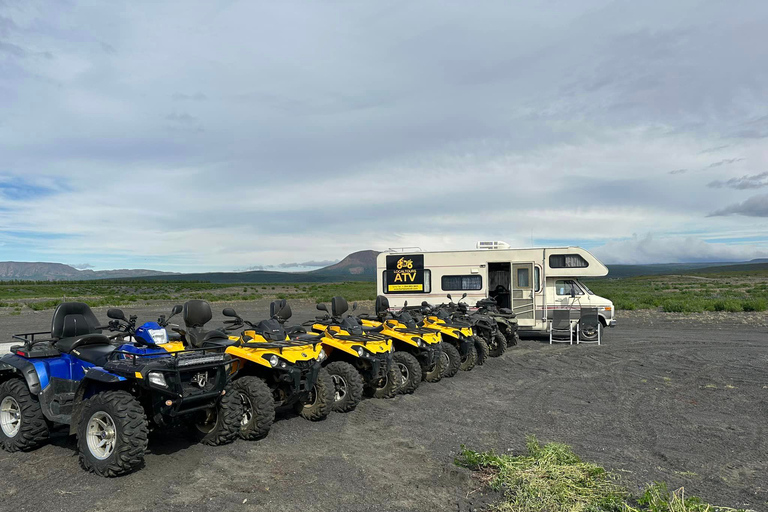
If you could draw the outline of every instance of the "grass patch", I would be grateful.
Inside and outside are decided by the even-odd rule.
[[[527,437],[527,455],[498,455],[492,452],[479,453],[463,447],[455,464],[480,472],[482,479],[493,489],[504,493],[503,501],[491,509],[500,512],[734,512],[736,509],[712,506],[695,497],[686,497],[683,488],[672,491],[663,483],[655,483],[647,487],[641,496],[633,496],[619,484],[618,477],[600,466],[581,460],[568,445],[557,443],[540,444],[535,437]]]

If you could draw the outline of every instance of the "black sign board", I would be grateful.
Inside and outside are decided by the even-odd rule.
[[[386,260],[386,293],[416,293],[425,291],[424,274],[424,255],[387,255]]]

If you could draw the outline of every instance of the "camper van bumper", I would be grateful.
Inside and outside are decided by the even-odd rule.
[[[616,319],[611,319],[608,323],[608,327],[612,327],[611,328],[616,326]]]

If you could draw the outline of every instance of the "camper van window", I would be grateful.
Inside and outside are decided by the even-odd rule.
[[[466,275],[464,276],[442,276],[441,281],[441,286],[443,291],[479,290],[482,290],[482,277],[478,275]]]
[[[530,283],[529,268],[518,268],[516,273],[517,285],[518,288],[530,288]]]
[[[577,281],[578,285],[588,294],[591,295],[595,295],[582,281],[578,280]]]
[[[539,292],[541,290],[540,275],[540,268],[538,267],[534,267],[534,280],[535,292]]]
[[[580,287],[572,280],[558,280],[555,282],[556,294],[562,296],[569,296],[571,293],[571,289],[573,289],[576,295],[582,295],[584,294]]]
[[[565,255],[550,255],[549,260],[549,264],[550,268],[584,268],[588,267],[588,263],[581,255],[575,254],[569,254]]]

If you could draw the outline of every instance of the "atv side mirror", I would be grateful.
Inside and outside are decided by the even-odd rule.
[[[429,307],[429,303],[426,301],[422,301],[421,306],[424,307]]]
[[[238,318],[240,318],[239,317],[235,310],[231,308],[227,308],[223,309],[222,314],[227,317]]]
[[[183,311],[183,306],[181,305],[174,305],[171,312],[171,316],[177,315]]]
[[[467,297],[467,293],[465,292],[464,292],[461,298],[463,299]]]
[[[358,305],[357,301],[353,302],[352,310],[353,312],[357,309]]]
[[[452,300],[452,298],[451,294],[447,294],[447,298],[450,300]]]
[[[408,303],[407,299],[405,302],[404,300],[403,308],[407,307]]]
[[[110,308],[107,312],[107,316],[112,319],[121,320],[127,321],[123,311],[119,309],[115,308]]]
[[[316,305],[316,309],[320,311],[323,311],[328,312],[327,306],[323,303],[320,303]]]

